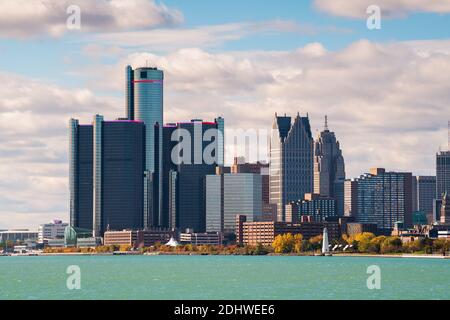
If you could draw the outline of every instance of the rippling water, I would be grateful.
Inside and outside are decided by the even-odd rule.
[[[0,299],[257,299],[450,299],[450,260],[430,259],[344,257],[284,257],[266,256],[262,257],[232,256],[42,256],[38,257],[0,257]],[[81,290],[68,290],[66,284],[67,277],[66,270],[69,265],[78,265],[81,271]],[[381,269],[381,290],[368,290],[366,283],[368,277],[367,268],[371,265],[378,265]]]

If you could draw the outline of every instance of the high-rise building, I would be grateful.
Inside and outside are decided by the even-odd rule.
[[[358,183],[357,181],[348,179],[344,183],[344,216],[350,217],[354,217],[357,215],[358,205]]]
[[[442,151],[436,155],[436,197],[440,200],[445,192],[450,192],[450,151]]]
[[[145,158],[145,126],[143,122],[130,120],[104,121],[102,116],[97,115],[94,119],[93,130],[93,165],[94,207],[93,224],[95,236],[102,236],[107,229],[115,230],[122,229],[138,229],[143,227],[143,177]]]
[[[314,145],[314,193],[327,197],[333,197],[336,201],[336,211],[339,216],[344,216],[344,192],[345,170],[344,158],[343,157],[339,142],[336,138],[335,133],[329,130],[328,125],[327,116],[325,116],[325,124],[324,129],[319,135]]]
[[[408,227],[412,225],[412,173],[388,172],[381,168],[372,168],[369,174],[365,174],[356,180],[358,184],[358,208],[356,216],[356,222],[363,223],[376,223],[379,229],[388,230],[392,230],[397,222],[401,222]]]
[[[277,221],[285,221],[285,205],[292,201],[296,201],[303,198],[306,193],[312,193],[313,189],[313,140],[309,121],[309,117],[302,117],[298,114],[291,123],[291,117],[275,115],[272,131],[270,147],[270,202],[277,205]]]
[[[442,198],[441,212],[440,219],[440,223],[444,225],[450,225],[450,196],[448,192],[445,192]]]
[[[126,112],[128,120],[138,120],[143,122],[146,128],[145,137],[146,150],[145,159],[144,192],[144,213],[146,227],[157,226],[162,224],[162,214],[161,201],[162,179],[160,171],[162,164],[162,136],[163,114],[163,84],[164,76],[163,71],[152,67],[146,67],[138,68],[133,70],[130,66],[126,66]]]
[[[417,202],[417,209],[412,211],[420,211],[424,212],[427,217],[429,221],[433,221],[433,202],[436,197],[436,176],[417,176],[415,180],[416,180],[416,189],[413,188],[413,194],[415,191]]]
[[[197,119],[187,122],[166,125],[163,129],[164,143],[164,158],[162,174],[163,180],[163,197],[162,206],[163,210],[162,221],[172,228],[177,228],[181,230],[192,229],[196,232],[204,232],[206,228],[205,185],[205,176],[215,174],[217,165],[223,165],[224,145],[223,146],[224,119],[220,117],[213,122],[207,122]]]
[[[252,221],[259,220],[262,215],[262,176],[258,173],[224,173],[226,174],[210,175],[206,176],[206,232],[221,232],[225,234],[235,233],[235,225],[236,214],[245,215],[248,221]]]
[[[69,169],[70,225],[74,227],[93,230],[93,125],[80,125],[78,120],[72,118],[69,123]]]

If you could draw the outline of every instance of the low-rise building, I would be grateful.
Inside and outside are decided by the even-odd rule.
[[[179,239],[181,244],[204,245],[221,245],[223,240],[222,236],[223,235],[219,232],[195,233],[191,232],[180,233],[180,239]]]
[[[157,243],[165,244],[173,237],[175,236],[175,232],[167,229],[150,229],[146,230],[133,230],[111,231],[106,231],[104,234],[104,245],[129,245],[135,247],[146,247],[154,245]]]
[[[34,231],[31,231],[27,229],[13,229],[11,230],[1,231],[0,234],[0,243],[5,243],[8,241],[16,242],[19,241],[33,240],[36,241],[38,237],[38,232]]]
[[[38,230],[38,243],[42,244],[48,240],[63,239],[64,239],[65,229],[68,225],[68,223],[64,223],[60,220],[55,219],[51,222],[46,224],[43,224],[39,225]]]
[[[278,235],[290,233],[294,235],[301,234],[304,240],[308,240],[313,237],[323,234],[323,229],[326,227],[328,231],[329,239],[334,241],[340,237],[340,230],[339,223],[335,222],[319,222],[303,219],[303,222],[298,223],[278,222],[271,221],[261,222],[245,222],[245,216],[238,215],[236,219],[237,224],[236,228],[237,232],[237,243],[241,245],[254,245],[261,244],[265,246],[270,246]]]
[[[346,228],[345,233],[349,236],[353,236],[357,234],[365,232],[369,232],[374,234],[378,234],[378,231],[377,224],[371,223],[363,223],[349,222],[347,223],[346,224]]]

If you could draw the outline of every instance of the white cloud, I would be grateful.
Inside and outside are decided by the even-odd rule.
[[[158,4],[151,0],[60,0],[56,1],[50,0],[1,0],[0,5],[0,36],[9,38],[18,37],[26,37],[43,35],[60,36],[65,33],[78,31],[67,29],[66,22],[70,14],[67,13],[67,8],[72,5],[77,5],[81,10],[81,32],[108,32],[143,29],[148,29],[156,27],[178,25],[184,18],[179,11],[166,7],[163,3]]]
[[[225,116],[226,128],[270,129],[274,113],[303,114],[309,113],[313,130],[321,129],[324,115],[328,114],[330,128],[335,131],[343,149],[349,177],[358,176],[373,166],[382,166],[392,170],[412,171],[417,174],[434,174],[434,153],[446,143],[446,126],[450,113],[450,54],[450,42],[417,42],[380,44],[360,40],[339,51],[330,51],[317,42],[291,51],[266,52],[262,51],[214,53],[196,48],[178,50],[167,54],[139,52],[128,55],[113,65],[95,65],[83,75],[91,81],[86,89],[70,90],[36,80],[31,80],[9,74],[0,74],[0,135],[3,142],[0,146],[0,226],[31,226],[55,217],[67,218],[67,122],[70,117],[78,117],[85,123],[96,113],[104,113],[107,118],[121,117],[124,113],[122,98],[97,97],[93,92],[105,89],[102,85],[123,96],[125,65],[141,66],[147,63],[165,70],[165,122],[180,121],[196,118],[211,119],[219,115]],[[108,74],[108,82],[100,81]]]
[[[376,5],[380,7],[384,17],[394,17],[403,16],[417,12],[444,13],[450,13],[450,0],[367,0],[314,0],[314,6],[318,9],[333,15],[361,19],[366,19],[367,17],[366,9],[371,5]]]

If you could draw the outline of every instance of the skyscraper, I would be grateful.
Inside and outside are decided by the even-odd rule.
[[[413,189],[413,193],[416,192],[417,206],[417,210],[422,211],[425,213],[429,221],[433,221],[433,202],[436,197],[436,176],[417,176],[415,180],[416,180],[416,190]]]
[[[144,185],[145,209],[144,215],[147,223],[154,225],[161,225],[162,219],[161,200],[162,178],[160,173],[160,169],[162,165],[162,135],[163,113],[163,71],[156,68],[145,67],[139,68],[133,70],[130,66],[126,66],[126,112],[128,120],[139,120],[144,123],[146,128],[145,139],[146,144]]]
[[[164,160],[162,173],[163,181],[163,198],[162,205],[163,209],[162,220],[169,224],[169,227],[184,230],[188,228],[192,229],[196,232],[204,232],[206,228],[205,187],[205,176],[215,174],[217,165],[223,161],[224,148],[223,141],[224,119],[220,117],[213,122],[206,122],[199,119],[194,119],[190,122],[185,122],[165,125],[163,130],[164,142]]]
[[[270,150],[270,202],[277,205],[277,220],[282,222],[285,221],[285,205],[290,202],[303,199],[306,193],[312,193],[313,189],[313,140],[309,121],[309,117],[300,117],[299,113],[291,124],[291,117],[285,116],[278,116],[275,114],[271,137]]]
[[[319,194],[325,197],[333,197],[336,201],[336,212],[338,216],[344,216],[344,193],[345,167],[344,160],[340,146],[340,145],[336,138],[335,133],[329,130],[327,120],[327,116],[325,116],[325,124],[324,129],[319,135],[314,145],[314,193]]]
[[[140,121],[127,120],[123,121],[104,121],[102,116],[97,115],[94,119],[93,130],[93,173],[94,203],[93,226],[95,235],[100,236],[107,230],[138,229],[143,227],[143,175],[145,159],[145,125]]]
[[[369,174],[365,174],[356,180],[358,184],[358,209],[356,215],[356,221],[362,223],[376,223],[379,229],[388,231],[394,228],[396,222],[402,222],[409,228],[412,224],[412,173],[388,172],[381,168],[372,168]]]
[[[235,225],[236,215],[245,215],[248,221],[254,221],[260,219],[262,212],[262,175],[258,173],[226,173],[215,175],[206,175],[206,232],[223,232],[227,234],[235,233]]]
[[[354,217],[357,215],[358,205],[358,182],[354,180],[347,179],[344,183],[344,216],[350,217]]]
[[[70,226],[75,227],[92,230],[93,228],[93,125],[80,125],[78,120],[72,118],[69,123],[69,163],[70,213]]]
[[[450,192],[450,151],[442,151],[436,155],[436,197],[440,200],[445,192]]]

